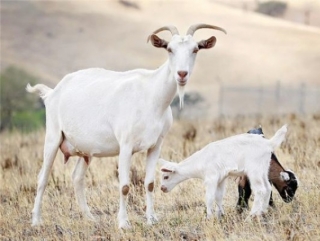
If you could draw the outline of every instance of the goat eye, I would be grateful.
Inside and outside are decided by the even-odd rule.
[[[169,177],[170,176],[164,176],[164,180],[167,180]]]
[[[166,50],[170,53],[172,53],[172,50],[173,49],[169,48]]]
[[[196,48],[193,50],[193,53],[197,53],[199,50],[200,49]]]

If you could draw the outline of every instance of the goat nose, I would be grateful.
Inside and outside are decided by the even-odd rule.
[[[166,187],[162,185],[161,188],[161,189],[163,192],[167,192],[167,188]]]
[[[179,71],[177,72],[178,74],[182,79],[186,77],[188,73],[187,71]]]

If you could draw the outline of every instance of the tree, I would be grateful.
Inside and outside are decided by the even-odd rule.
[[[10,66],[3,71],[0,76],[0,93],[1,102],[0,109],[1,119],[0,126],[0,130],[16,128],[21,129],[33,129],[37,127],[41,124],[44,114],[44,110],[41,106],[37,100],[37,97],[26,92],[25,88],[28,83],[33,84],[36,82],[37,78],[31,75],[25,71],[20,69],[13,66]],[[33,117],[32,113],[36,114]]]

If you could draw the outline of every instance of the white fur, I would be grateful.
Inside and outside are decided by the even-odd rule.
[[[281,180],[286,181],[290,180],[289,174],[285,172],[280,172],[280,176]]]
[[[212,208],[214,199],[217,205],[217,217],[221,216],[224,212],[222,205],[222,199],[224,194],[226,177],[231,175],[238,176],[245,174],[249,177],[252,189],[255,196],[254,203],[250,215],[260,215],[267,211],[271,190],[271,186],[268,180],[268,173],[270,162],[271,153],[284,139],[287,129],[286,125],[277,131],[274,137],[269,140],[260,135],[252,134],[244,134],[238,135],[214,142],[209,144],[180,163],[169,162],[162,160],[163,165],[161,168],[162,173],[161,188],[164,192],[169,192],[179,183],[190,178],[198,178],[203,179],[206,190],[207,217],[210,218],[212,215]]]
[[[123,187],[130,184],[129,173],[132,154],[140,151],[147,150],[145,186],[146,192],[146,214],[149,225],[157,220],[153,207],[152,191],[148,191],[148,185],[154,182],[155,167],[158,160],[163,139],[172,124],[172,114],[170,105],[177,91],[177,87],[181,80],[177,72],[185,71],[189,74],[182,80],[186,82],[189,78],[193,68],[196,54],[193,49],[198,48],[198,44],[190,35],[183,37],[175,34],[167,45],[171,50],[168,61],[156,70],[137,69],[125,72],[116,72],[98,68],[85,69],[66,75],[55,88],[51,89],[44,85],[27,86],[27,91],[40,94],[44,101],[46,108],[46,133],[44,149],[44,162],[38,178],[38,185],[33,212],[32,225],[39,225],[41,216],[41,204],[44,191],[47,184],[49,173],[62,140],[64,132],[66,146],[70,149],[70,153],[88,157],[89,162],[92,156],[102,157],[119,155],[120,206],[118,216],[119,228],[130,228],[126,208],[126,197],[122,192]],[[88,166],[81,157],[75,168],[72,176],[74,181],[75,193],[80,207],[85,216],[90,219],[94,219],[87,204],[84,193],[84,177]]]

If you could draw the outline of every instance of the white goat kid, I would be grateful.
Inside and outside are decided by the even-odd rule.
[[[169,162],[161,159],[162,163],[164,164],[161,168],[162,173],[161,188],[162,192],[169,192],[178,184],[183,181],[192,178],[199,178],[204,180],[206,191],[207,218],[212,217],[212,207],[214,199],[217,205],[217,218],[224,214],[222,205],[222,201],[225,189],[226,177],[233,175],[237,176],[248,175],[252,189],[255,195],[253,206],[250,215],[261,215],[267,211],[271,190],[271,186],[268,180],[268,173],[271,154],[277,146],[283,142],[287,129],[286,125],[277,131],[275,135],[269,140],[260,135],[252,134],[244,134],[238,135],[214,142],[209,144],[180,163]]]
[[[183,89],[190,77],[198,49],[209,49],[215,45],[216,38],[212,37],[197,43],[192,36],[197,29],[208,28],[219,30],[225,32],[222,28],[204,24],[198,24],[190,27],[186,36],[180,36],[176,28],[172,26],[166,26],[154,31],[148,39],[155,47],[167,49],[170,58],[159,68],[155,70],[138,69],[125,72],[116,72],[98,68],[87,69],[66,75],[58,85],[53,89],[41,84],[33,86],[27,85],[27,91],[40,94],[46,106],[46,132],[43,165],[38,177],[38,187],[33,210],[32,225],[39,225],[41,218],[41,205],[43,194],[47,184],[49,174],[59,147],[65,156],[65,162],[71,156],[80,156],[72,175],[76,197],[80,207],[85,216],[94,220],[86,201],[84,190],[84,181],[85,173],[90,163],[91,157],[103,157],[119,155],[120,206],[118,216],[119,228],[130,228],[126,208],[126,197],[129,191],[129,173],[132,155],[136,152],[147,150],[147,158],[145,182],[146,198],[146,213],[148,224],[152,224],[157,219],[153,209],[153,193],[155,169],[158,160],[163,139],[172,124],[172,114],[170,105],[179,87],[181,106],[183,102]],[[169,43],[154,34],[167,29],[173,36]]]

